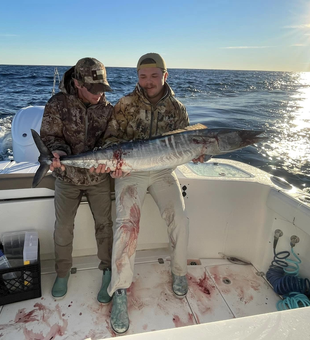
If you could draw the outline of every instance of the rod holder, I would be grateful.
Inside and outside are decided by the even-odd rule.
[[[300,240],[298,236],[294,235],[292,235],[290,239],[290,243],[291,247],[293,247],[297,244],[295,243],[299,243]]]
[[[276,229],[274,233],[274,237],[278,239],[278,238],[283,236],[283,234],[282,230],[278,229]]]

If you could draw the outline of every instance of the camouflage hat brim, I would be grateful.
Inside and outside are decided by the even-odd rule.
[[[84,85],[88,91],[92,93],[92,94],[96,94],[104,92],[108,92],[112,91],[112,90],[109,85],[101,83],[85,83]]]

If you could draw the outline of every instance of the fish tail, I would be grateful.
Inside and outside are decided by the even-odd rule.
[[[54,157],[51,151],[46,147],[38,133],[35,130],[31,129],[31,132],[35,143],[39,151],[40,155],[38,159],[40,165],[33,179],[32,186],[32,188],[35,188],[41,181],[48,171],[52,162],[52,160]]]

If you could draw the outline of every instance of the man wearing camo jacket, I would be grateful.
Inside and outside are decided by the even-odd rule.
[[[111,174],[115,179],[116,219],[112,257],[112,279],[107,291],[113,298],[111,316],[111,327],[117,334],[123,334],[129,329],[129,318],[127,308],[127,289],[131,285],[133,278],[136,249],[140,225],[140,219],[143,202],[147,191],[152,195],[160,211],[162,218],[166,221],[171,250],[172,291],[177,298],[184,298],[188,290],[188,284],[186,276],[187,268],[188,220],[186,215],[184,202],[177,177],[171,168],[158,171],[140,172],[131,173],[130,176],[122,177],[122,170],[117,170]],[[148,53],[139,59],[137,66],[138,83],[133,92],[121,98],[115,106],[114,111],[105,134],[106,141],[125,141],[139,139],[148,139],[175,130],[184,128],[189,125],[189,119],[185,106],[175,98],[174,93],[166,81],[168,74],[164,59],[158,53]]]

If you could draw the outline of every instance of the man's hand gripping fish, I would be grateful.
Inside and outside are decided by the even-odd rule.
[[[102,148],[76,155],[60,156],[60,162],[64,165],[83,168],[87,168],[96,167],[100,164],[104,164],[113,171],[119,169],[125,172],[159,170],[167,168],[173,168],[197,158],[202,155],[207,155],[209,160],[212,156],[220,155],[237,150],[252,144],[257,143],[267,138],[258,136],[264,131],[246,130],[222,129],[207,129],[203,124],[197,124],[182,130],[172,131],[164,135],[145,140],[137,140],[115,144]],[[40,154],[39,158],[40,166],[34,177],[32,185],[33,188],[37,186],[48,171],[54,157],[52,153],[44,144],[39,135],[36,131],[31,130],[35,142]]]

